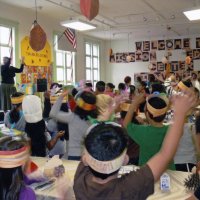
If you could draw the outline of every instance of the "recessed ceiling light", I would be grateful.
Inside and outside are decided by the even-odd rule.
[[[65,21],[61,22],[61,25],[66,27],[81,31],[91,30],[96,28],[97,27],[93,25],[87,22],[86,22],[79,20],[67,20],[69,21]]]
[[[186,17],[191,21],[196,20],[200,20],[200,9],[192,9],[194,10],[186,11],[183,12]]]

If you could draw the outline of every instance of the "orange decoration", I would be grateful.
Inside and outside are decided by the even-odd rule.
[[[191,62],[191,57],[189,56],[188,55],[185,59],[185,62],[188,66]]]
[[[46,34],[39,24],[35,21],[31,30],[30,35],[29,42],[31,47],[34,51],[38,51],[42,50],[45,46],[47,37]]]
[[[110,57],[113,53],[113,51],[111,47],[109,50],[109,55]]]
[[[99,10],[99,0],[80,0],[80,9],[83,15],[87,17],[90,21],[95,18],[98,14]]]

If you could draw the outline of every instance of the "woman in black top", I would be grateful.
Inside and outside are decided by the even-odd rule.
[[[11,109],[11,103],[10,96],[17,91],[14,85],[14,81],[15,73],[20,73],[23,71],[24,65],[24,58],[22,58],[21,63],[21,65],[19,69],[12,66],[10,66],[11,60],[12,59],[8,57],[4,57],[3,60],[3,65],[1,65],[1,101],[1,110],[2,110],[6,111]]]

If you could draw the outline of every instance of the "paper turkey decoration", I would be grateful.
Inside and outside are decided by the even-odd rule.
[[[30,33],[29,42],[32,49],[37,52],[38,51],[42,50],[44,47],[45,46],[47,37],[46,34],[42,28],[37,22],[36,20],[35,20],[31,29]]]
[[[87,17],[90,21],[95,18],[98,14],[99,10],[99,0],[80,0],[80,9],[83,15]]]

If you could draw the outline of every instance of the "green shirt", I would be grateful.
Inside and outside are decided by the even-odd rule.
[[[162,143],[164,139],[168,129],[168,126],[158,127],[153,126],[149,125],[137,125],[133,123],[129,123],[127,127],[127,130],[130,137],[140,146],[139,163],[140,166],[146,164],[150,158],[154,156],[157,152],[158,153],[162,145]],[[173,162],[171,162],[170,166],[169,164],[169,169],[175,170],[175,166]]]

